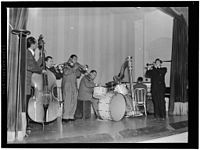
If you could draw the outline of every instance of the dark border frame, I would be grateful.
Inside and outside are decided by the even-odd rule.
[[[198,62],[199,46],[199,1],[154,1],[144,1],[146,2],[138,1],[120,1],[95,1],[91,2],[75,1],[77,2],[70,1],[66,2],[60,1],[27,1],[29,2],[21,1],[13,1],[7,2],[3,1],[1,4],[1,25],[2,23],[1,30],[2,31],[1,38],[1,95],[1,120],[2,124],[1,133],[2,131],[1,140],[1,148],[23,148],[21,147],[37,148],[43,147],[44,148],[105,148],[161,148],[181,148],[185,149],[190,148],[199,148],[199,139],[198,132],[199,134],[198,123],[199,115],[198,102],[199,94],[198,86],[199,76],[198,72],[199,66]],[[188,69],[189,75],[189,81],[190,85],[189,90],[189,99],[188,134],[188,143],[149,143],[145,144],[133,143],[96,143],[82,143],[50,144],[52,143],[46,144],[7,144],[7,121],[7,105],[6,100],[7,92],[6,94],[7,83],[6,85],[7,77],[7,37],[7,15],[6,8],[13,7],[138,7],[136,6],[149,7],[189,7],[189,49],[188,47],[189,55],[189,65]]]

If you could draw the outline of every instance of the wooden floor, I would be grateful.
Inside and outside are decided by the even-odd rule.
[[[46,125],[43,131],[42,125],[34,122],[31,123],[32,131],[28,138],[21,142],[22,143],[30,144],[31,143],[132,143],[141,142],[146,140],[150,140],[167,136],[183,133],[188,131],[188,116],[168,116],[166,120],[154,120],[152,115],[148,115],[147,117],[143,116],[130,118],[124,118],[118,122],[107,120],[98,120],[93,117],[87,120],[80,120],[80,119],[70,122],[62,122],[60,118]]]

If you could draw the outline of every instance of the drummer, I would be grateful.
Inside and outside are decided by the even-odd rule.
[[[87,119],[91,118],[91,103],[96,117],[96,119],[98,115],[99,117],[98,113],[97,108],[98,110],[98,99],[93,98],[93,93],[94,87],[97,85],[94,82],[94,80],[97,74],[97,71],[95,70],[91,70],[90,73],[84,75],[81,80],[78,92],[78,101],[76,110],[75,114],[75,118],[78,119]]]

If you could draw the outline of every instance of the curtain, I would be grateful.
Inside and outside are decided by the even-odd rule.
[[[161,7],[160,9],[164,12],[174,17],[173,31],[172,50],[172,57],[171,55],[172,61],[171,66],[170,85],[171,89],[170,92],[170,102],[169,113],[172,114],[179,114],[177,115],[187,114],[187,103],[184,103],[188,101],[187,98],[188,77],[188,28],[185,20],[183,16],[184,15],[177,15],[171,8],[167,7]]]
[[[20,131],[22,127],[22,121],[21,123],[22,118],[21,114],[22,108],[22,100],[24,93],[25,95],[24,91],[25,87],[21,85],[22,83],[23,85],[25,81],[20,79],[24,79],[25,77],[21,75],[22,71],[26,70],[25,69],[25,65],[21,63],[21,53],[19,50],[19,38],[18,36],[11,33],[12,29],[25,29],[26,27],[27,18],[28,14],[28,10],[25,8],[10,8],[6,10],[9,11],[9,34],[8,32],[9,40],[8,48],[7,71],[7,130],[13,132]],[[24,44],[25,46],[25,40],[21,40]],[[25,47],[26,46],[21,47],[24,49]],[[23,60],[25,57],[24,55]],[[24,68],[21,67],[24,66]]]

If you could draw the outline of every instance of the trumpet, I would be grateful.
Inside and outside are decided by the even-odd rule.
[[[155,67],[155,63],[147,63],[145,69],[152,68],[153,68],[154,65]]]
[[[150,65],[152,68],[155,64],[155,62],[151,63],[147,63],[145,68],[147,69]],[[166,62],[171,62],[171,60],[166,60],[162,61],[161,59],[161,63]]]
[[[147,63],[146,66],[151,66],[155,65],[155,63]]]
[[[146,66],[151,66],[155,64],[155,62],[151,63],[147,63]],[[171,60],[163,60],[165,61],[159,60],[162,62],[160,63],[167,62],[171,62]]]

